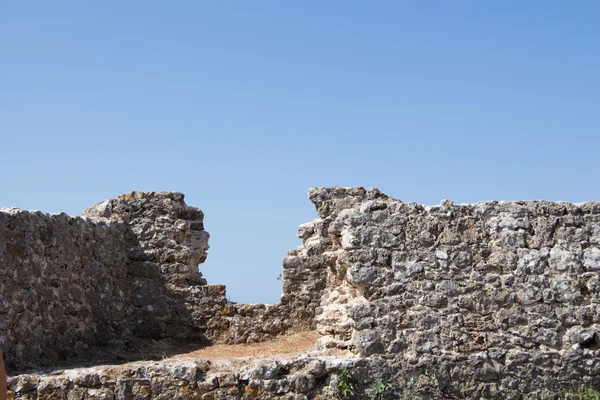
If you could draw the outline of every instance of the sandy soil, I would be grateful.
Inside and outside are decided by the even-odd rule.
[[[201,349],[185,353],[175,355],[170,358],[192,358],[215,359],[226,360],[235,358],[252,357],[286,356],[287,355],[292,356],[313,349],[319,334],[315,331],[308,331],[280,337],[268,342],[255,343],[249,344],[227,345],[218,344],[205,347]]]
[[[238,360],[242,362],[247,357],[256,358],[276,356],[284,358],[293,357],[299,354],[313,349],[319,334],[315,331],[307,331],[279,337],[271,341],[258,343],[230,345],[219,344],[202,347],[195,341],[182,341],[174,339],[156,340],[149,340],[135,344],[132,348],[124,352],[109,348],[103,349],[85,357],[73,358],[62,362],[57,365],[33,365],[7,371],[10,375],[15,375],[23,373],[59,373],[65,369],[90,367],[102,365],[118,365],[141,361],[155,361],[186,358],[205,359],[225,362]]]

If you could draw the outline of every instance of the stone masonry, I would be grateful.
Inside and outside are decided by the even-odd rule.
[[[470,205],[455,205],[449,201],[430,207],[395,200],[374,189],[310,189],[309,194],[321,218],[301,227],[300,234],[304,239],[303,253],[309,253],[328,269],[327,284],[316,319],[323,346],[349,348],[366,357],[376,355],[389,361],[396,379],[408,383],[416,371],[433,373],[446,394],[458,396],[506,398],[508,393],[540,395],[541,387],[548,391],[573,382],[599,387],[600,381],[600,202],[576,204],[543,201],[487,202]]]
[[[208,243],[201,210],[185,205],[182,193],[133,193],[92,206],[80,218],[3,208],[0,212],[0,344],[10,367],[52,363],[105,346],[124,348],[137,338],[195,340],[199,343],[247,343],[265,341],[287,333],[316,329],[320,337],[314,350],[295,359],[272,359],[253,362],[246,367],[216,365],[200,360],[138,364],[119,369],[103,367],[51,375],[28,374],[11,377],[10,384],[16,399],[60,398],[304,399],[341,397],[340,380],[352,382],[346,398],[426,398],[555,399],[568,388],[600,388],[600,202],[576,204],[544,201],[485,202],[469,205],[456,205],[447,200],[434,207],[402,202],[369,188],[312,188],[308,194],[320,217],[300,227],[298,235],[304,242],[284,259],[284,292],[278,305],[236,304],[226,300],[224,285],[206,285],[196,267],[205,260]],[[384,397],[372,397],[377,383],[388,388]]]
[[[6,208],[0,210],[0,293],[1,299],[0,338],[6,361],[9,366],[33,365],[39,362],[50,363],[78,354],[85,354],[96,346],[121,345],[135,336],[165,337],[180,334],[183,329],[194,328],[185,305],[175,291],[176,285],[194,285],[202,282],[197,276],[197,265],[206,257],[208,234],[203,230],[201,210],[184,205],[182,193],[143,193],[135,192],[100,204],[85,211],[82,217],[71,217],[64,214],[52,215]]]

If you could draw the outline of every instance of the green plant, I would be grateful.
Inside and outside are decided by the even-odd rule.
[[[581,387],[575,391],[570,391],[562,394],[559,400],[600,400],[600,392],[592,388],[585,388]]]
[[[276,361],[276,367],[277,375],[282,376],[288,375],[291,370],[291,365],[287,364],[284,364],[278,361]]]
[[[344,366],[338,369],[338,379],[336,384],[336,388],[339,396],[344,399],[354,394],[356,388],[355,385],[354,380],[347,367]]]
[[[394,391],[391,385],[386,381],[381,379],[374,382],[366,391],[369,400],[386,400],[394,398]]]

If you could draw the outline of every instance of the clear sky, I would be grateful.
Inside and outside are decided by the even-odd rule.
[[[305,193],[310,186],[374,186],[400,200],[434,204],[445,198],[460,202],[500,199],[600,200],[600,2],[596,1],[269,1],[0,1],[0,205],[78,214],[87,206],[132,190],[185,192],[187,202],[204,210],[206,228],[211,234],[209,257],[201,269],[210,283],[226,283],[231,301],[276,303],[281,292],[281,259],[301,242],[295,236],[298,225],[317,216]]]

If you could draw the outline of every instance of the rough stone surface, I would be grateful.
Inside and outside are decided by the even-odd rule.
[[[572,382],[598,387],[600,383],[600,282],[599,277],[600,203],[569,204],[543,201],[487,202],[470,205],[455,205],[448,201],[429,207],[393,199],[374,189],[310,189],[309,194],[321,218],[299,229],[305,243],[301,252],[312,252],[305,264],[320,263],[327,272],[327,287],[316,316],[317,328],[323,335],[322,346],[348,348],[366,357],[377,355],[388,358],[398,381],[419,371],[435,374],[445,394],[457,396],[509,398],[524,395],[533,397]]]
[[[377,381],[389,383],[396,395],[424,398],[556,399],[564,388],[582,386],[600,389],[600,202],[576,204],[542,201],[488,202],[458,206],[447,200],[433,207],[393,199],[372,188],[314,188],[308,191],[320,218],[300,226],[298,234],[304,243],[284,259],[284,291],[281,302],[275,305],[228,303],[223,285],[208,286],[197,273],[196,265],[206,257],[208,235],[203,230],[201,212],[184,204],[179,193],[137,193],[106,201],[85,211],[85,219],[8,209],[0,211],[0,258],[2,279],[0,313],[0,340],[8,359],[52,360],[105,343],[112,345],[139,336],[194,338],[220,343],[247,343],[267,340],[287,332],[316,328],[321,336],[314,351],[294,359],[246,360],[244,369],[238,364],[214,364],[205,360],[167,361],[12,377],[9,383],[16,399],[71,398],[330,399],[340,395],[337,389],[345,366],[352,377],[352,398],[368,398]],[[326,356],[332,351],[343,352],[344,356]]]
[[[272,359],[224,361],[214,361],[189,359],[131,363],[123,366],[106,366],[56,371],[51,374],[30,374],[11,377],[7,383],[13,399],[26,400],[116,399],[123,400],[135,399],[142,400],[158,399],[163,400],[265,399],[285,399],[289,400],[332,399],[337,397],[336,380],[341,366],[367,367],[361,360],[343,359],[305,354],[293,360]]]
[[[90,347],[104,343],[119,332],[127,332],[127,310],[124,306],[132,301],[126,285],[128,244],[134,241],[124,224],[108,222],[95,223],[79,217],[73,218],[64,214],[50,215],[39,212],[27,212],[16,209],[0,209],[0,339],[6,362],[10,366],[26,364],[41,360],[51,362],[86,350]]]
[[[94,347],[110,345],[124,346],[135,337],[166,337],[178,335],[202,335],[202,330],[190,315],[178,290],[205,283],[197,275],[197,264],[205,259],[209,235],[203,230],[201,210],[186,206],[180,193],[133,193],[103,202],[85,211],[82,217],[71,217],[65,214],[53,215],[10,208],[0,209],[0,340],[8,366],[26,366],[37,362],[50,363],[78,354],[85,354]]]
[[[206,260],[209,235],[204,229],[203,219],[204,215],[200,209],[187,206],[184,202],[184,195],[180,193],[165,192],[157,193],[133,192],[115,199],[106,200],[85,210],[82,216],[101,221],[107,220],[122,222],[129,227],[138,242],[136,247],[131,250],[130,258],[135,264],[132,268],[148,275],[166,277],[169,283],[182,284],[194,284],[201,280],[197,266]]]

